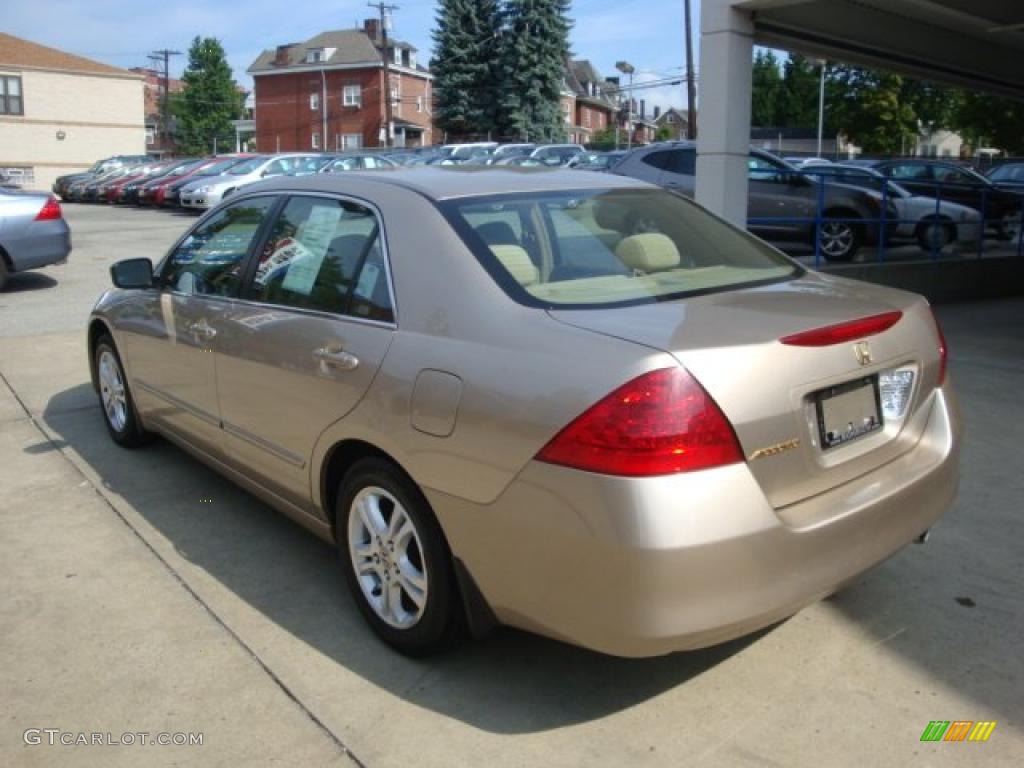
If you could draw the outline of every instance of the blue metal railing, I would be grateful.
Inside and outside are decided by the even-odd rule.
[[[919,258],[921,251],[918,233],[931,222],[942,222],[956,234],[948,244],[935,237],[928,238],[927,258],[938,262],[945,246],[959,242],[962,234],[976,234],[967,238],[966,245],[976,238],[976,259],[987,255],[1024,256],[1024,194],[1005,193],[1018,199],[1008,204],[1003,194],[994,202],[989,188],[981,187],[974,194],[975,204],[954,192],[965,190],[964,185],[932,181],[909,180],[919,187],[926,183],[928,192],[909,190],[914,198],[934,198],[934,210],[926,216],[904,216],[900,214],[902,197],[893,194],[889,183],[900,183],[899,179],[883,179],[873,176],[860,177],[855,170],[846,170],[838,177],[834,168],[812,167],[796,171],[782,170],[775,172],[759,169],[750,184],[771,185],[785,201],[806,208],[806,203],[813,202],[813,215],[748,216],[748,228],[785,247],[787,241],[813,245],[813,263],[817,268],[831,255],[822,251],[823,231],[828,224],[847,223],[855,226],[862,251],[871,246],[878,262]],[[837,187],[858,189],[874,200],[870,204],[864,196],[855,207],[830,191]],[[975,211],[964,218],[950,215],[944,204],[953,203]],[[855,216],[829,214],[830,209],[849,209],[854,207],[863,209]],[[968,258],[963,242],[955,254],[955,258]],[[762,187],[759,191],[772,197],[773,190]],[[838,260],[848,261],[857,254],[850,254]],[[794,176],[809,180],[802,183],[793,181]],[[752,189],[751,200],[757,199],[756,191]],[[804,185],[806,192],[793,190]],[[913,251],[907,252],[904,246],[913,246]],[[1012,229],[1013,239],[1005,238]]]

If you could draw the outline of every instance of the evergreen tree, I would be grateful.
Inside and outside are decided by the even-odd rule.
[[[433,38],[435,46],[434,57],[431,62],[436,96],[435,121],[444,132],[461,136],[491,134],[496,128],[498,91],[496,51],[499,45],[501,20],[498,0],[440,0]]]
[[[774,127],[778,125],[779,99],[782,88],[782,77],[779,67],[779,60],[771,50],[758,50],[754,57],[752,77],[752,86],[753,92],[751,122],[753,126],[762,127]]]
[[[501,49],[499,79],[501,87],[498,103],[500,132],[504,137],[535,141],[563,141],[566,135],[560,106],[560,95],[569,54],[568,35],[571,24],[568,18],[569,0],[507,0],[504,16],[504,31]]]
[[[184,154],[204,155],[213,151],[215,137],[220,148],[233,146],[234,131],[230,121],[243,115],[244,99],[232,77],[232,71],[226,60],[224,49],[216,38],[201,38],[196,35],[189,50],[189,61],[183,77],[184,89],[174,104],[174,111],[177,118],[177,139],[179,151]]]

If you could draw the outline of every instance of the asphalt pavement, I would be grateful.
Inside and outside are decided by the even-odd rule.
[[[1024,299],[945,306],[938,311],[951,347],[951,376],[960,394],[967,426],[960,497],[923,546],[910,546],[838,594],[765,631],[718,647],[648,660],[617,660],[505,628],[439,658],[413,662],[386,649],[367,630],[341,578],[334,550],[166,442],[125,452],[110,442],[88,376],[83,327],[93,301],[108,285],[107,266],[121,257],[159,257],[194,218],[152,211],[68,205],[74,248],[69,264],[17,277],[0,297],[0,615],[1,765],[140,766],[158,765],[569,766],[1011,766],[1024,754],[1024,545],[1024,399]],[[44,728],[68,734],[202,734],[203,745],[96,744],[50,747]],[[990,720],[998,723],[986,743],[921,743],[920,737],[931,720]],[[25,743],[28,728],[42,731],[39,744]]]

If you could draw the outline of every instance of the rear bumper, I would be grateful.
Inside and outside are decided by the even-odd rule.
[[[959,421],[949,388],[935,393],[926,430],[918,445],[892,462],[864,476],[781,510],[771,508],[745,463],[679,476],[637,480],[613,478],[532,462],[493,504],[482,506],[427,490],[427,494],[449,539],[453,553],[463,561],[492,610],[502,622],[618,656],[651,656],[718,643],[759,629],[793,613],[901,549],[934,524],[955,497],[958,483]]]
[[[57,221],[33,222],[22,235],[15,239],[6,241],[4,244],[12,263],[13,271],[18,272],[34,269],[65,262],[71,250],[70,231],[65,221],[62,219]]]

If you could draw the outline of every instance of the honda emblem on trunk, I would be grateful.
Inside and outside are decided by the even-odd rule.
[[[854,353],[860,365],[864,366],[869,365],[872,361],[871,351],[869,343],[866,341],[861,341],[854,344],[853,347]]]

